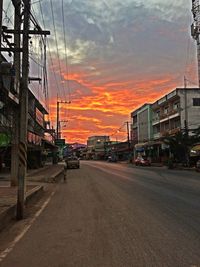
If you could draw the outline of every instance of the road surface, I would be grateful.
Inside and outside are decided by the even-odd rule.
[[[27,232],[16,243],[0,264],[3,267],[138,267],[142,266],[163,267],[189,267],[200,266],[200,174],[194,172],[170,170],[152,167],[133,167],[123,164],[86,161],[81,161],[81,168],[67,171],[67,183],[62,183],[55,187],[55,193],[44,209],[31,225]]]

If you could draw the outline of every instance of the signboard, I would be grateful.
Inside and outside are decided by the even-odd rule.
[[[9,135],[2,133],[0,133],[0,144],[1,148],[3,146],[8,146],[10,143],[11,139]]]

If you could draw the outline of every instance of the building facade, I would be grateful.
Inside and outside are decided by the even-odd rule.
[[[110,142],[110,137],[108,136],[92,136],[88,138],[87,143],[87,158],[90,159],[104,159],[106,151],[106,144]]]
[[[18,146],[18,141],[15,135],[14,129],[16,125],[14,124],[19,124],[19,121],[16,121],[17,113],[19,119],[19,93],[16,87],[15,75],[12,64],[8,62],[3,58],[4,61],[0,64],[0,131],[0,168],[3,163],[10,168],[11,164],[11,146]],[[44,152],[46,148],[51,149],[55,149],[55,146],[49,141],[50,137],[46,127],[45,117],[48,113],[47,111],[30,90],[28,92],[28,122],[27,141],[27,145],[28,150],[27,155],[27,163],[28,167],[33,168],[40,167],[43,163],[43,158]]]
[[[152,124],[153,128],[153,139],[159,139],[169,135],[173,135],[179,131],[187,127],[190,133],[195,129],[200,126],[200,88],[177,88],[168,94],[158,100],[152,104],[153,116]]]
[[[196,129],[200,126],[200,88],[176,88],[175,90],[157,100],[151,104],[146,104],[131,113],[132,121],[132,139],[135,145],[134,152],[135,158],[139,153],[144,154],[149,157],[153,161],[158,162],[162,162],[166,160],[169,156],[169,152],[168,148],[164,142],[165,137],[172,136],[181,131],[187,129],[190,135]]]

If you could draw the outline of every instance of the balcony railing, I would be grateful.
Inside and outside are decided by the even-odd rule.
[[[180,127],[177,127],[177,128],[169,130],[162,131],[161,134],[162,137],[170,135],[174,135],[180,131]]]
[[[156,133],[153,135],[154,139],[156,139],[160,138],[160,133]]]

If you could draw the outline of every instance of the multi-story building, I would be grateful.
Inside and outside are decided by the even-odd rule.
[[[200,126],[200,88],[177,88],[168,94],[157,100],[152,104],[146,104],[131,113],[132,121],[132,141],[135,145],[135,157],[139,153],[144,153],[148,156],[154,161],[162,161],[166,159],[169,155],[169,151],[167,151],[167,147],[163,141],[166,136],[175,135],[179,131],[183,130],[187,128],[190,134],[192,134],[192,131]]]
[[[132,125],[132,135],[131,133],[133,143],[140,143],[145,142],[151,139],[152,139],[152,122],[151,124],[152,118],[152,111],[151,104],[147,104],[149,103],[145,104],[136,110],[131,113]]]
[[[15,83],[14,74],[12,69],[13,67],[11,63],[7,62],[5,58],[3,58],[3,61],[0,66],[0,128],[0,169],[3,163],[9,168],[11,164],[11,144],[15,138],[13,130],[16,122],[14,115],[19,112],[19,93],[15,87]],[[27,163],[28,167],[40,167],[43,163],[43,156],[45,149],[53,150],[57,149],[51,142],[52,140],[47,132],[46,124],[45,119],[45,115],[48,114],[44,107],[33,94],[29,89],[28,94],[28,129],[27,136],[28,150],[28,154]],[[17,140],[15,140],[16,144],[17,146]]]
[[[189,131],[199,127],[200,125],[200,88],[177,88],[168,94],[158,100],[152,104],[153,116],[152,124],[153,128],[153,135],[154,139],[159,139],[167,135],[173,135],[182,129],[187,127]]]
[[[105,152],[106,144],[110,142],[110,137],[108,136],[92,136],[88,138],[87,143],[87,151],[88,149],[87,156],[88,158],[97,159],[103,159],[105,155]]]

